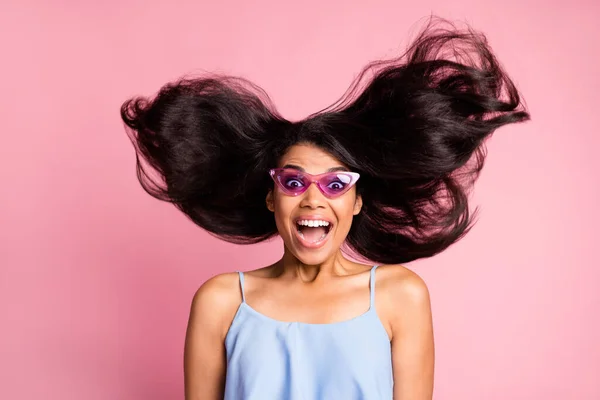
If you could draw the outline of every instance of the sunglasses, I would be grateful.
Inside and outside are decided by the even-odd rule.
[[[322,194],[329,198],[334,198],[340,196],[348,191],[358,180],[360,176],[359,173],[342,171],[324,173],[318,175],[314,175],[294,169],[286,168],[279,168],[269,170],[270,175],[279,188],[286,194],[292,196],[296,196],[300,195],[306,191],[311,183],[315,183]]]

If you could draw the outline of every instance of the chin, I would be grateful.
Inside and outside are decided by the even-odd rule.
[[[330,258],[330,254],[294,254],[295,256],[302,264],[311,266],[315,265],[319,265],[323,263]]]
[[[325,262],[331,258],[335,253],[335,246],[333,246],[331,242],[327,245],[319,248],[307,248],[303,246],[296,243],[292,239],[292,244],[289,248],[291,252],[296,259],[303,264],[308,265],[319,265]]]

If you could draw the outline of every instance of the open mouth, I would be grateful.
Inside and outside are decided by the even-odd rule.
[[[330,222],[322,220],[303,220],[301,219],[296,221],[296,230],[299,237],[303,242],[311,247],[318,245],[324,242],[332,228],[332,224]]]

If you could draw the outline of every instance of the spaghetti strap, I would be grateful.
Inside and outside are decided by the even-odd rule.
[[[244,288],[244,273],[240,271],[238,271],[239,276],[240,286],[242,298],[242,302],[244,303],[246,302]]]
[[[370,309],[373,309],[375,305],[375,280],[376,282],[375,276],[375,272],[378,266],[379,265],[374,265],[370,272]]]

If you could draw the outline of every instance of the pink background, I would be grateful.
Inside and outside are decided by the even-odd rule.
[[[204,280],[219,272],[259,267],[280,257],[280,241],[249,247],[233,246],[209,237],[170,205],[152,199],[138,185],[134,171],[134,152],[118,117],[119,105],[132,94],[153,94],[163,83],[199,69],[243,75],[266,89],[286,118],[297,119],[330,104],[340,96],[363,65],[374,58],[396,55],[430,12],[447,18],[465,20],[486,33],[496,53],[525,96],[533,121],[499,130],[489,143],[489,157],[472,201],[481,207],[479,222],[467,238],[437,257],[407,265],[425,278],[431,291],[436,337],[436,400],[600,399],[599,263],[597,259],[600,194],[598,117],[600,10],[597,1],[452,1],[386,2],[316,1],[290,2],[268,1],[250,2],[66,1],[13,1],[0,6],[1,90],[0,199],[0,399],[174,399],[183,398],[182,349],[191,295]]]

